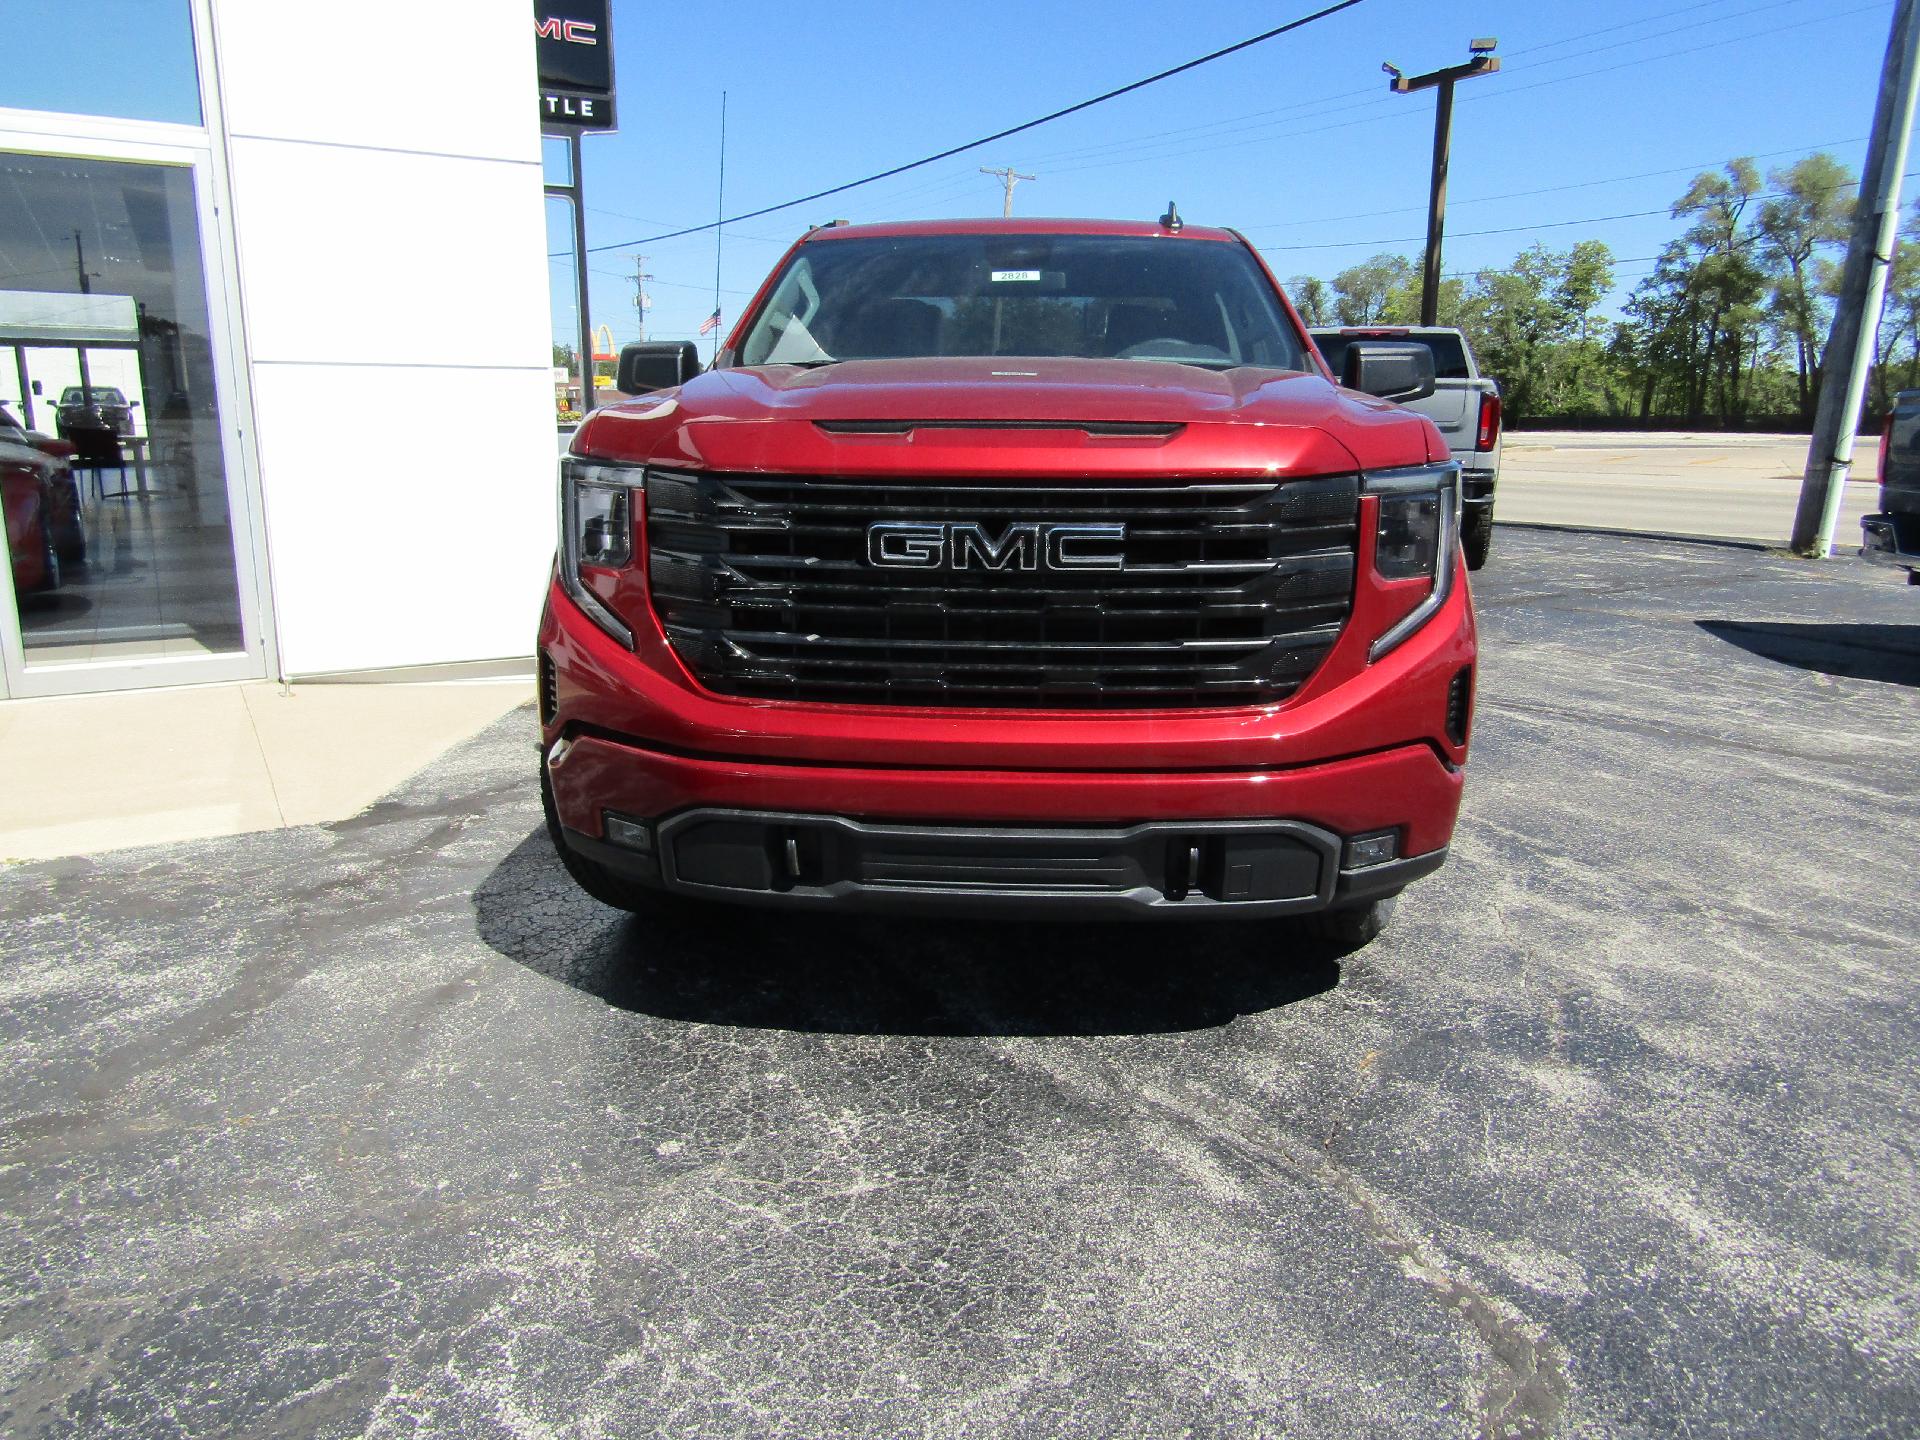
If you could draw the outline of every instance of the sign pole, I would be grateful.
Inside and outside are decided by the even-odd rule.
[[[582,415],[595,408],[595,385],[585,209],[582,136],[585,130],[608,133],[615,125],[613,53],[611,39],[611,0],[535,0],[534,15],[542,135],[565,136],[568,155],[568,185],[546,184],[546,196],[567,198],[571,205]]]
[[[582,164],[583,150],[580,131],[574,130],[568,133],[569,165],[573,186],[572,207],[578,330],[580,337],[580,360],[582,371],[582,395],[581,406],[583,417],[595,407],[595,395],[592,328],[590,315],[589,280]]]

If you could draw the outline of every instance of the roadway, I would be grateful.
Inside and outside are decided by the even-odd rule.
[[[1757,541],[1782,547],[1789,536],[1807,453],[1808,438],[1797,435],[1516,431],[1506,436],[1496,509],[1499,520]],[[1859,517],[1875,508],[1878,437],[1861,437],[1835,537],[1837,550],[1849,554],[1859,545]]]

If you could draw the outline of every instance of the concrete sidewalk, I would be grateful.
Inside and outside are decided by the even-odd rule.
[[[534,694],[530,677],[418,683],[232,684],[10,702],[0,707],[0,754],[6,755],[6,781],[0,788],[0,861],[37,859],[333,821],[352,815]]]

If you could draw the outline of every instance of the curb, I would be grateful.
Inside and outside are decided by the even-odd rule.
[[[1735,549],[1749,552],[1766,553],[1784,550],[1784,546],[1754,540],[1681,534],[1679,533],[1546,522],[1507,521],[1496,518],[1494,522],[1497,527],[1527,530],[1661,541],[1673,543]]]

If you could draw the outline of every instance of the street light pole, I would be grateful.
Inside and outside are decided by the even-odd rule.
[[[1498,72],[1502,64],[1494,52],[1497,40],[1487,38],[1471,40],[1469,62],[1406,78],[1390,61],[1381,67],[1390,75],[1390,92],[1404,95],[1437,87],[1436,110],[1429,211],[1421,297],[1421,325],[1435,326],[1439,296],[1454,87],[1457,81]]]
[[[1879,316],[1898,233],[1901,185],[1913,122],[1920,68],[1920,19],[1913,0],[1898,0],[1894,11],[1868,149],[1826,353],[1826,362],[1790,545],[1801,557],[1828,558],[1848,477],[1868,376],[1874,359]]]

